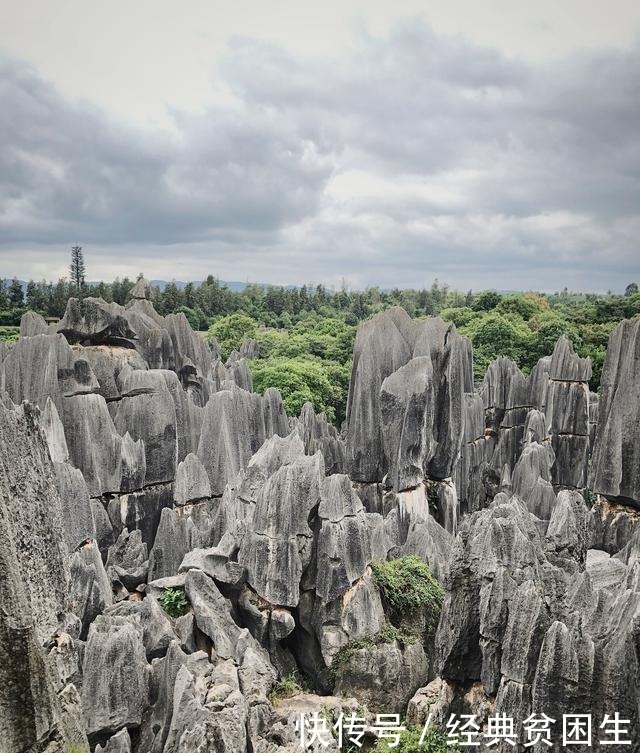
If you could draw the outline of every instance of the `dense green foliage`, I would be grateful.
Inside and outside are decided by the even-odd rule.
[[[181,589],[165,588],[162,593],[159,599],[159,603],[168,615],[175,618],[183,616],[185,613],[188,603],[184,593]]]
[[[443,732],[432,726],[428,726],[421,743],[423,728],[410,726],[401,733],[398,745],[390,745],[394,741],[382,737],[373,749],[374,753],[457,753],[462,749]]]
[[[565,290],[556,294],[544,295],[533,293],[501,294],[494,291],[460,293],[436,282],[422,290],[383,290],[372,288],[363,291],[329,290],[323,286],[292,288],[252,285],[239,292],[233,292],[210,275],[202,284],[189,283],[180,289],[174,282],[152,290],[152,302],[161,315],[182,311],[193,327],[217,338],[224,359],[249,336],[259,341],[262,355],[252,365],[256,390],[274,386],[281,390],[288,412],[297,413],[306,400],[311,401],[317,411],[326,410],[328,417],[339,425],[345,417],[352,348],[358,323],[391,306],[400,305],[415,319],[437,314],[452,322],[473,341],[475,376],[480,381],[488,363],[499,355],[512,357],[527,374],[541,356],[550,354],[559,335],[568,334],[580,356],[591,356],[594,365],[591,389],[598,389],[609,333],[621,319],[640,315],[640,294],[635,283],[628,284],[624,295],[573,294]],[[134,281],[127,278],[109,283],[75,285],[61,278],[56,284],[29,281],[25,295],[18,281],[0,281],[0,327],[18,325],[24,310],[32,309],[46,316],[62,316],[69,297],[93,295],[125,305]]]
[[[387,561],[382,560],[374,561],[371,565],[374,579],[392,613],[402,619],[419,612],[425,616],[428,629],[437,625],[444,596],[444,589],[433,575],[428,565],[414,554]]]

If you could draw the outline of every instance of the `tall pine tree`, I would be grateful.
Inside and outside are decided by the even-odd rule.
[[[78,293],[84,287],[85,281],[85,265],[81,246],[74,246],[71,250],[70,281]]]

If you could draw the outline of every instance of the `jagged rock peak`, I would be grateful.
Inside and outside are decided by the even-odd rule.
[[[411,373],[419,379],[420,365],[430,363],[433,370],[433,405],[427,411],[433,415],[433,432],[437,442],[429,471],[436,479],[449,476],[460,448],[463,425],[463,393],[472,390],[472,367],[470,342],[458,334],[454,325],[437,318],[430,318],[424,321],[413,321],[401,307],[395,307],[377,315],[359,326],[356,339],[347,413],[347,445],[351,479],[362,482],[380,482],[387,472],[390,455],[385,450],[381,390],[385,381],[404,366],[407,378]],[[407,409],[404,398],[411,400],[408,392],[403,399],[391,399],[397,417]],[[399,397],[403,392],[401,374],[386,385]],[[409,367],[411,359],[422,359]]]
[[[149,281],[143,277],[140,277],[132,289],[129,294],[130,299],[150,300],[151,295],[151,285]]]
[[[44,318],[35,312],[31,311],[28,311],[22,315],[20,322],[20,338],[29,337],[40,334],[47,334],[49,330],[48,325]]]
[[[58,331],[63,334],[71,344],[115,344],[127,347],[134,347],[134,342],[137,338],[137,334],[131,327],[124,308],[115,302],[109,303],[100,298],[88,297],[83,299],[69,298],[64,316],[58,327]]]
[[[211,487],[207,473],[205,468],[197,456],[193,453],[189,453],[182,462],[178,465],[174,487],[174,499],[177,505],[183,505],[195,500],[206,498],[211,496]]]
[[[563,334],[557,341],[551,358],[550,371],[550,376],[551,380],[567,381],[588,382],[592,375],[591,358],[581,358],[575,353],[572,342]]]

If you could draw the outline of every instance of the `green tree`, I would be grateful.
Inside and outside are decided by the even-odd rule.
[[[466,327],[461,328],[461,332],[470,336],[474,347],[474,369],[476,379],[481,380],[490,362],[499,356],[505,356],[510,358],[521,365],[529,351],[533,337],[531,332],[527,326],[519,317],[507,316],[495,311],[490,311],[478,319],[473,321]]]
[[[233,350],[239,349],[243,341],[255,337],[258,325],[254,319],[242,313],[235,313],[220,318],[209,327],[208,336],[213,337],[217,340],[222,358],[226,360]]]
[[[259,359],[251,362],[254,386],[257,392],[262,392],[269,387],[275,387],[280,390],[285,408],[289,415],[298,415],[305,402],[312,403],[316,412],[324,411],[330,421],[336,420],[336,406],[340,401],[342,396],[340,388],[331,381],[327,367],[322,361],[314,359],[273,358],[265,360]]]
[[[71,251],[70,280],[72,285],[74,286],[76,293],[79,293],[85,285],[85,264],[81,246],[72,246]]]
[[[494,291],[484,291],[477,296],[473,304],[472,308],[477,311],[489,311],[495,308],[500,303],[501,297],[499,294]]]
[[[638,284],[634,282],[633,282],[626,286],[624,295],[627,297],[638,293],[639,291]]]
[[[8,302],[10,307],[15,308],[22,306],[24,302],[23,289],[20,282],[16,277],[12,281],[8,291]]]

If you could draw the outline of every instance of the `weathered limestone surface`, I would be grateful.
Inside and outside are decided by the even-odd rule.
[[[322,456],[318,453],[280,468],[270,477],[258,495],[253,521],[253,529],[243,541],[238,560],[248,570],[248,582],[257,593],[270,603],[295,607],[299,599],[299,585],[303,572],[310,560],[314,533],[309,526],[309,519],[320,503],[322,477],[324,472]]]
[[[415,484],[416,464],[424,465],[426,474],[435,479],[451,477],[461,446],[464,416],[463,394],[473,390],[470,342],[458,335],[454,326],[436,318],[420,322],[413,322],[401,308],[393,308],[377,315],[359,327],[354,352],[347,418],[347,444],[351,479],[361,482],[379,482],[391,470],[390,486],[398,491]],[[402,459],[408,447],[414,455],[406,471],[398,469],[398,453]]]
[[[197,454],[208,473],[211,484],[211,490],[214,495],[221,495],[227,483],[236,477],[240,470],[246,468],[251,457],[268,437],[265,421],[265,414],[273,415],[273,401],[271,395],[263,397],[234,386],[230,389],[225,389],[212,395],[205,408],[201,434]],[[271,421],[270,430],[276,429]]]
[[[205,342],[182,315],[161,316],[152,308],[153,289],[141,278],[125,308],[96,299],[71,300],[58,333],[36,315],[24,316],[18,343],[0,347],[0,751],[10,753],[64,753],[73,746],[102,753],[270,753],[300,749],[290,719],[296,710],[363,709],[363,714],[398,712],[413,724],[446,724],[451,713],[474,713],[482,725],[495,712],[522,720],[535,711],[555,717],[585,709],[597,716],[617,712],[632,720],[632,750],[637,749],[640,603],[640,542],[638,478],[638,322],[624,322],[612,333],[600,399],[589,392],[590,364],[577,356],[566,337],[525,376],[513,361],[498,357],[475,388],[470,342],[437,317],[416,323],[399,307],[380,313],[358,329],[346,422],[343,434],[307,403],[298,418],[287,418],[278,390],[255,395],[247,359],[260,357],[256,342],[249,342],[222,364],[216,342]],[[377,586],[373,561],[417,555],[446,587],[438,630],[427,621],[428,611],[401,615]],[[277,679],[293,674],[312,681],[320,692],[354,696],[299,694],[283,703],[270,694]],[[184,596],[171,618],[160,604]],[[585,472],[592,450],[590,489]]]
[[[63,711],[56,693],[57,677],[46,661],[43,645],[58,629],[58,621],[68,609],[69,568],[68,554],[63,535],[62,503],[56,486],[54,472],[45,441],[39,430],[37,409],[27,406],[12,410],[0,405],[0,597],[2,608],[0,615],[0,732],[2,749],[8,751],[35,749],[49,739],[58,740],[61,744],[68,739],[63,728]]]
[[[139,727],[149,700],[149,666],[146,661],[142,626],[139,619],[135,621],[122,616],[110,616],[98,615],[91,626],[84,655],[82,701],[89,738],[97,740],[108,738],[123,728],[134,729]]]
[[[614,329],[610,336],[601,381],[601,397],[598,413],[598,424],[591,466],[590,486],[594,491],[611,499],[640,508],[640,438],[638,434],[640,423],[640,318],[625,320]]]
[[[58,325],[58,332],[64,335],[71,344],[78,343],[86,345],[108,343],[121,345],[125,347],[133,347],[133,341],[136,337],[136,332],[129,326],[123,308],[115,302],[108,303],[99,298],[88,297],[81,299],[70,298],[63,318]]]
[[[589,422],[589,390],[588,381],[591,377],[591,360],[577,357],[569,340],[563,336],[557,342],[551,358],[549,380],[547,391],[545,413],[556,461],[552,469],[553,484],[580,489],[586,487],[590,431]]]

